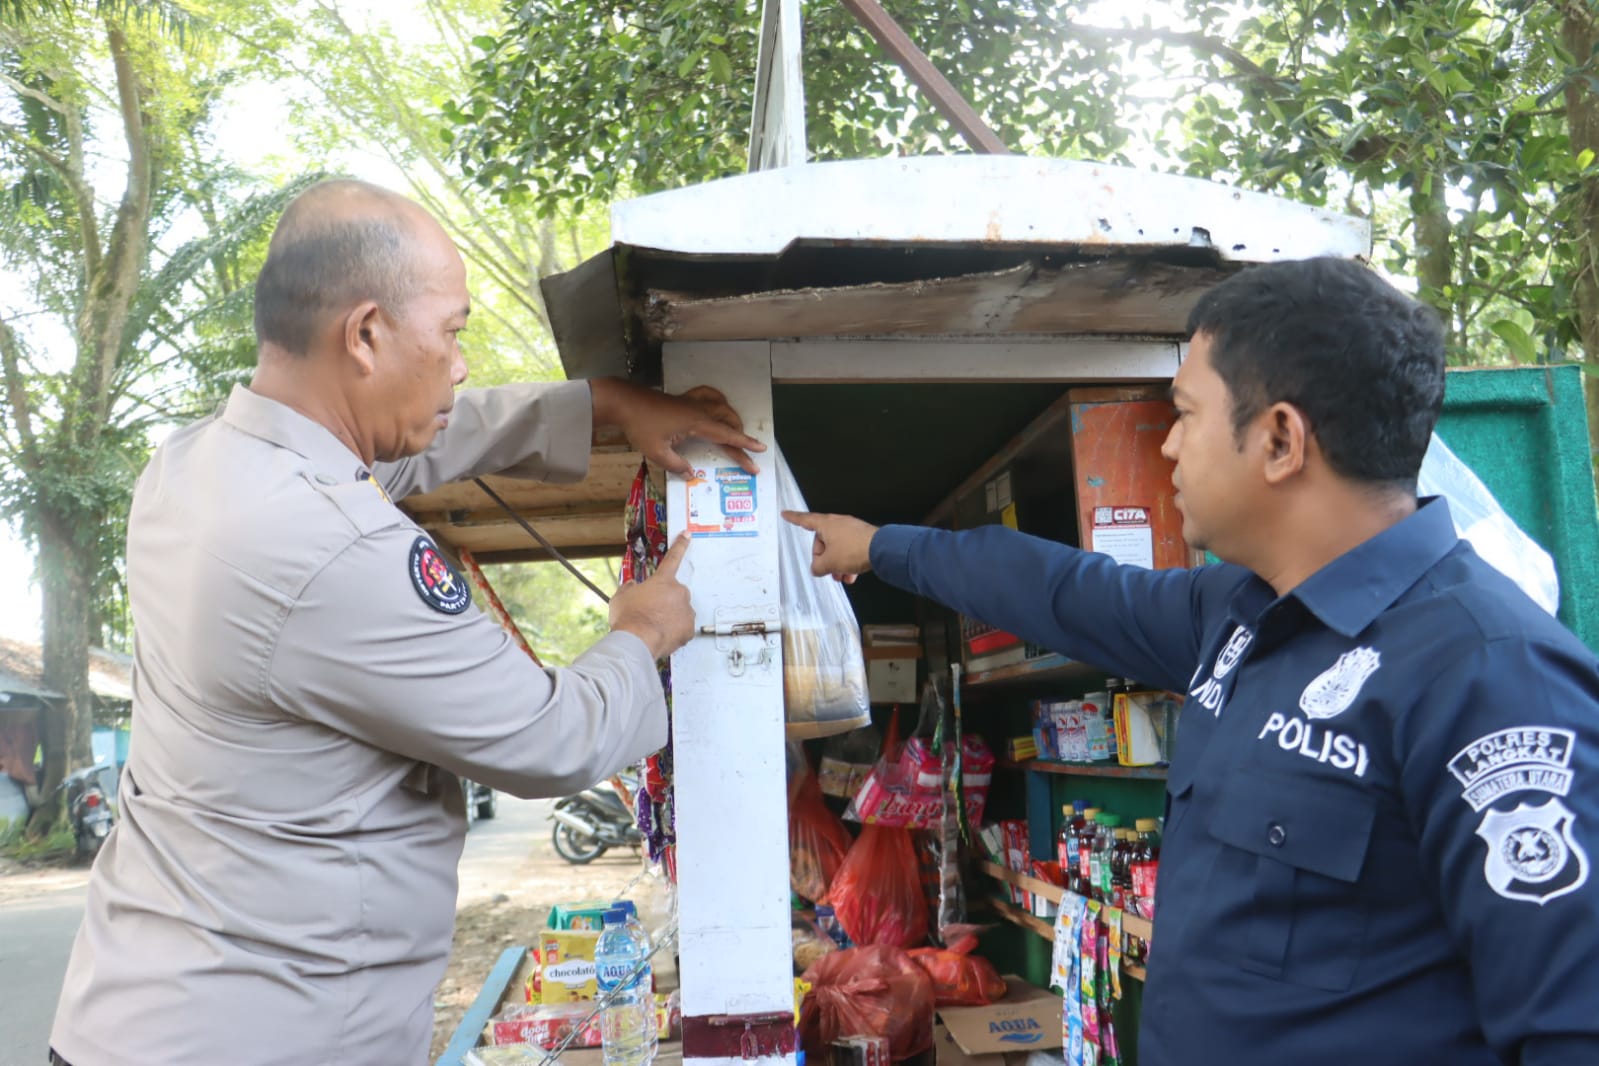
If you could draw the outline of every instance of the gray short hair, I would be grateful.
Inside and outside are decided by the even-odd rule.
[[[272,237],[267,257],[255,284],[254,321],[258,343],[271,343],[294,354],[307,354],[321,319],[369,299],[393,314],[409,301],[420,286],[414,251],[414,227],[406,211],[408,201],[380,187],[348,179],[334,179],[311,186],[287,207]]]

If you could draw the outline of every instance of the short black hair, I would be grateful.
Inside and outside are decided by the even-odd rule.
[[[400,198],[376,186],[347,179],[334,179],[314,184],[289,205],[274,232],[266,259],[254,286],[254,321],[258,344],[271,343],[293,354],[306,355],[321,317],[347,308],[370,299],[393,313],[414,296],[419,284],[410,222],[399,208]],[[335,200],[349,204],[353,199],[369,209],[357,211],[331,209]]]
[[[1303,412],[1332,470],[1349,480],[1415,491],[1417,475],[1442,407],[1445,383],[1445,336],[1435,312],[1394,288],[1361,263],[1345,259],[1317,258],[1247,268],[1205,293],[1189,315],[1188,333],[1209,338],[1212,365],[1230,392],[1234,431],[1240,436],[1249,422],[1273,403],[1288,402]]]

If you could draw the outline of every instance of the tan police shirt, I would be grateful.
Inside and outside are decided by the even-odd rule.
[[[540,669],[473,605],[420,529],[389,501],[484,471],[570,483],[586,472],[593,405],[584,382],[462,391],[448,427],[424,455],[371,471],[324,427],[241,386],[216,417],[178,432],[160,447],[138,483],[130,513],[127,568],[136,637],[132,740],[120,788],[121,820],[98,856],[53,1027],[52,1045],[72,1066],[407,1066],[426,1062],[433,1021],[433,995],[449,954],[465,821],[458,774],[525,798],[574,792],[664,746],[667,716],[656,668],[642,640],[612,632],[566,669]]]

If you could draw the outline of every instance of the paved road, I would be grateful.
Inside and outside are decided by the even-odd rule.
[[[72,869],[19,874],[0,879],[0,1066],[44,1066],[49,1029],[72,941],[82,915],[87,870]]]
[[[87,869],[63,869],[0,876],[0,1066],[43,1066],[54,1008],[84,904]],[[532,840],[548,836],[547,814],[553,801],[520,801],[501,794],[497,818],[477,822],[470,831],[460,867],[460,901],[462,905],[516,891]]]
[[[496,818],[487,821],[479,820],[471,828],[458,870],[459,882],[458,905],[462,906],[502,894],[513,894],[520,885],[524,866],[538,841],[547,841],[549,834],[548,814],[554,800],[520,800],[500,793]]]

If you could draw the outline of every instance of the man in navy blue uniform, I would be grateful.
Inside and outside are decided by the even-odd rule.
[[[874,569],[883,579],[1115,674],[1187,694],[1174,760],[1139,1050],[1141,1066],[1451,1066],[1599,1064],[1599,892],[1590,869],[1599,828],[1599,673],[1593,653],[1458,539],[1445,500],[1417,500],[1415,481],[1444,397],[1444,340],[1435,316],[1355,262],[1322,259],[1250,268],[1209,291],[1189,318],[1193,344],[1172,385],[1177,419],[1166,443],[1187,539],[1225,562],[1193,570],[1150,571],[994,526],[959,532],[867,524],[845,516],[791,515],[816,534],[814,571],[846,576]]]

